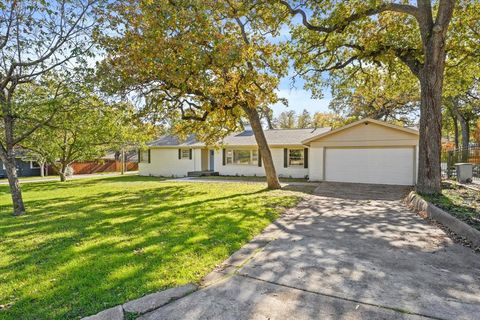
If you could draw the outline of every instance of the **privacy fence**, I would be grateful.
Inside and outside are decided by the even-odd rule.
[[[113,160],[96,160],[98,161],[93,161],[75,162],[70,165],[72,167],[74,174],[88,174],[106,172],[121,172],[121,162]],[[138,163],[134,162],[125,162],[125,171],[138,171]],[[49,168],[49,173],[54,174],[56,173],[54,168]]]

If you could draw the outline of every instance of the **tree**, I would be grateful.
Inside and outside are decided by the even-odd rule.
[[[480,145],[480,119],[478,119],[473,132],[473,137],[477,144]]]
[[[308,110],[304,109],[301,114],[297,117],[297,128],[311,128],[312,126],[312,118]]]
[[[461,59],[461,63],[455,65],[447,70],[446,74],[447,78],[453,79],[447,82],[445,93],[444,102],[445,107],[444,112],[445,117],[444,121],[444,129],[448,134],[453,132],[455,143],[455,148],[460,148],[460,140],[462,149],[467,149],[470,143],[471,134],[474,130],[475,124],[480,115],[480,107],[479,80],[477,77],[478,72],[480,72],[480,67],[475,60],[470,60],[469,63],[464,62],[468,59]],[[464,69],[463,73],[460,69]]]
[[[280,58],[278,46],[269,42],[265,35],[278,33],[277,27],[270,27],[271,21],[275,21],[275,13],[260,16],[255,4],[249,6],[237,1],[201,1],[187,0],[174,2],[168,1],[132,1],[113,2],[107,21],[109,30],[99,37],[99,42],[105,47],[108,56],[103,62],[102,72],[108,77],[107,85],[114,92],[133,92],[142,96],[146,102],[144,106],[154,113],[161,113],[172,119],[183,119],[175,122],[174,129],[179,132],[196,132],[199,139],[213,143],[219,138],[238,128],[240,118],[246,117],[252,127],[263,161],[269,188],[280,188],[270,151],[263,132],[258,109],[280,101],[275,92],[279,77],[286,72],[287,61]]]
[[[263,121],[263,118],[266,122],[268,129],[274,129],[276,125],[276,123],[273,114],[273,110],[269,107],[267,106],[265,106],[259,110],[260,116]]]
[[[312,2],[279,0],[278,2],[292,15],[301,15],[303,28],[295,28],[292,33],[294,45],[295,66],[299,73],[305,77],[310,87],[317,87],[323,73],[332,72],[350,66],[360,68],[365,64],[385,64],[393,60],[402,62],[419,81],[420,91],[420,121],[419,166],[417,190],[423,193],[441,193],[441,172],[440,168],[442,101],[443,86],[447,47],[452,39],[449,35],[464,34],[461,30],[448,33],[452,18],[456,19],[454,26],[461,26],[460,20],[470,17],[469,21],[478,20],[478,2],[446,0],[433,1],[423,0],[414,5],[407,2],[363,1],[339,2],[332,1]],[[460,41],[455,41],[455,45],[461,45]],[[454,7],[457,11],[454,17]]]
[[[330,106],[334,113],[340,114],[346,118],[352,117],[356,119],[369,118],[405,125],[405,124],[412,125],[417,115],[417,111],[419,107],[419,90],[418,85],[413,77],[407,68],[398,63],[394,66],[390,66],[387,68],[373,65],[369,66],[364,66],[360,69],[353,67],[347,67],[336,73],[331,82],[332,90],[332,99]]]
[[[27,109],[18,107],[27,105],[16,101],[16,93],[31,82],[36,81],[48,72],[61,69],[65,72],[74,67],[74,62],[80,62],[76,65],[85,65],[83,58],[91,48],[89,37],[95,22],[95,10],[99,8],[99,0],[89,0],[38,1],[32,0],[18,1],[14,0],[6,0],[0,3],[0,47],[1,51],[0,78],[0,110],[2,125],[2,132],[0,138],[0,158],[5,165],[13,203],[13,210],[15,215],[25,214],[25,209],[16,171],[14,148],[21,143],[38,129],[51,121],[57,111],[50,108],[35,111],[35,102]],[[42,97],[48,100],[55,100],[61,93],[53,90]]]
[[[296,126],[296,121],[297,119],[296,114],[294,110],[289,110],[291,111],[284,111],[280,113],[276,120],[276,125],[277,123],[278,128],[285,129],[295,128]]]
[[[343,117],[338,114],[330,112],[326,113],[318,112],[314,114],[313,122],[315,127],[318,128],[322,128],[329,127],[333,129],[336,129],[350,122],[352,122],[356,120],[355,118],[344,119]]]
[[[455,139],[456,147],[459,148],[459,142],[458,124],[460,125],[461,139],[461,145],[462,149],[468,149],[470,143],[471,129],[475,124],[480,112],[480,106],[473,101],[469,100],[466,96],[458,96],[454,97],[448,97],[445,101],[445,105],[447,110],[451,116],[453,123],[454,121]]]
[[[70,94],[54,102],[60,104],[68,111],[57,114],[49,124],[35,131],[29,138],[25,140],[22,146],[30,151],[29,156],[49,164],[58,172],[61,181],[66,181],[68,167],[75,161],[96,159],[102,156],[108,151],[118,149],[124,145],[141,144],[152,137],[148,134],[151,130],[135,117],[135,113],[132,106],[126,103],[105,101],[98,95],[93,92],[91,87],[84,85],[85,81],[80,84],[70,85],[64,91],[69,90]]]

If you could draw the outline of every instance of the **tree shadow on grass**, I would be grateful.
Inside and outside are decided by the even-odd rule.
[[[22,191],[26,192],[35,191],[40,191],[42,192],[50,190],[67,190],[80,187],[79,186],[87,187],[90,186],[97,186],[103,183],[107,184],[110,183],[124,183],[161,182],[165,181],[165,178],[133,175],[126,175],[124,176],[94,177],[86,179],[72,179],[65,182],[55,181],[49,181],[26,183],[22,183],[21,186]],[[10,194],[8,185],[0,185],[0,196]]]
[[[153,291],[197,280],[253,236],[278,215],[278,206],[287,203],[280,198],[271,198],[264,189],[255,188],[252,192],[238,191],[233,187],[221,187],[227,191],[217,195],[200,185],[174,184],[163,184],[159,187],[131,190],[126,183],[124,191],[102,191],[92,194],[73,197],[69,194],[44,198],[27,199],[26,204],[30,214],[19,218],[13,218],[9,215],[0,215],[0,243],[7,258],[0,266],[3,282],[11,284],[1,298],[0,304],[14,304],[2,312],[7,319],[66,319],[77,318],[95,313],[105,308],[136,298]],[[87,181],[79,181],[66,186],[60,183],[60,188],[83,188],[102,181],[119,181],[117,177]],[[29,186],[27,192],[48,190],[57,186],[48,182]],[[123,182],[137,182],[139,177],[121,177]],[[293,204],[294,200],[290,196],[288,203]],[[60,194],[66,189],[57,190]]]

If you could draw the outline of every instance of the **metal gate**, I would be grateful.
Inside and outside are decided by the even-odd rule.
[[[443,173],[446,177],[450,179],[455,178],[456,174],[455,163],[473,163],[473,181],[480,184],[480,146],[472,146],[465,149],[461,148],[454,150],[448,151],[441,157],[444,164],[446,160],[446,166],[442,168]]]

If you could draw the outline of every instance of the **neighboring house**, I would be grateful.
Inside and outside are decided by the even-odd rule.
[[[19,177],[24,176],[40,176],[40,168],[39,164],[35,161],[31,161],[25,160],[21,158],[16,158],[16,162],[17,174]],[[2,161],[0,159],[0,178],[5,178],[6,174],[5,167]]]
[[[328,181],[403,185],[412,185],[416,183],[418,162],[418,130],[397,126],[373,119],[364,119],[334,130],[329,128],[305,129],[283,129],[265,130],[265,136],[270,147],[277,174],[281,177],[308,178],[312,181]],[[230,135],[223,140],[221,149],[213,149],[196,140],[193,135],[184,142],[173,136],[164,136],[148,144],[150,148],[140,152],[139,175],[184,177],[190,172],[205,171],[214,171],[222,175],[264,176],[265,173],[252,130],[248,130],[241,133]]]

